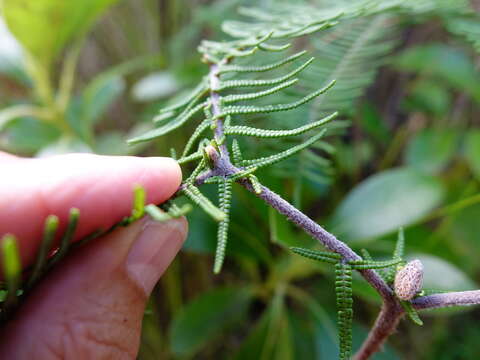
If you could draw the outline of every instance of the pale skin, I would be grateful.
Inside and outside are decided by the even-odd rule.
[[[4,359],[135,359],[138,352],[142,318],[148,297],[159,279],[180,249],[187,233],[187,225],[185,219],[177,219],[161,224],[145,218],[126,228],[121,228],[78,249],[53,269],[31,293],[19,312],[5,327],[0,335],[0,352]],[[0,152],[0,236],[10,232],[18,238],[23,266],[31,265],[42,237],[43,221],[48,214],[56,214],[64,227],[70,208],[77,207],[80,211],[80,219],[76,240],[100,228],[106,229],[130,213],[132,200],[132,187],[138,183],[146,189],[148,203],[161,203],[174,194],[181,182],[181,170],[176,162],[167,158],[112,157],[84,154],[65,155],[42,159],[24,159]]]

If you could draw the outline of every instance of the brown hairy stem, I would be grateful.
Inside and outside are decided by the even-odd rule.
[[[396,329],[399,322],[405,312],[393,290],[375,270],[358,270],[364,279],[375,289],[382,298],[383,304],[380,312],[367,338],[355,356],[355,360],[365,360],[378,351],[388,338]],[[341,255],[344,261],[363,259],[349,247],[279,195],[262,185],[260,193],[256,193],[252,185],[248,179],[242,178],[236,181],[251,192],[262,199],[270,206],[286,217],[304,231],[317,240],[329,250]],[[211,157],[213,164],[212,168],[199,175],[194,183],[201,185],[209,178],[215,176],[227,177],[241,172],[242,168],[235,167],[231,162],[229,152],[224,140],[224,126],[222,118],[217,118],[214,132],[215,138],[219,144],[219,153]],[[480,304],[480,290],[471,291],[446,293],[419,297],[412,300],[412,305],[419,310],[447,306]],[[215,90],[220,83],[218,64],[210,64],[209,80],[211,85],[210,100],[213,117],[221,113],[221,97]]]

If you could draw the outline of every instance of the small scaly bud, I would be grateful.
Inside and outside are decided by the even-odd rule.
[[[217,162],[220,156],[217,150],[213,145],[209,144],[203,148],[204,155],[207,162],[210,168],[213,168],[215,163]]]
[[[406,301],[411,299],[421,290],[423,283],[423,265],[418,259],[409,262],[396,273],[394,283],[394,288],[395,292],[399,299]]]

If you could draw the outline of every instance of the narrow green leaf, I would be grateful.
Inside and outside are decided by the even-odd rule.
[[[242,163],[243,159],[239,145],[237,140],[235,138],[232,143],[232,151],[233,161],[234,165],[238,166]]]
[[[282,45],[275,45],[263,43],[258,46],[260,50],[274,52],[278,52],[283,51],[291,47],[291,43],[287,43]]]
[[[146,141],[151,140],[166,134],[178,128],[186,123],[190,119],[198,112],[208,105],[206,101],[197,105],[190,110],[182,113],[176,119],[165,125],[154,129],[140,136],[128,140],[128,144],[133,144]]]
[[[221,99],[223,104],[229,103],[249,100],[256,99],[267,96],[273,94],[294,84],[298,82],[298,79],[294,78],[295,79],[288,80],[276,86],[266,90],[262,91],[242,94],[234,94],[226,96]]]
[[[304,50],[290,56],[277,62],[265,65],[259,66],[249,66],[247,67],[235,65],[227,65],[221,66],[219,72],[220,74],[230,72],[263,72],[271,70],[294,61],[308,52]]]
[[[190,184],[189,184],[183,189],[183,193],[193,202],[200,207],[213,218],[217,221],[222,221],[226,218],[226,214],[215,206],[213,203],[198,190],[198,188]]]
[[[181,158],[176,161],[181,165],[184,164],[188,162],[194,161],[202,158],[203,156],[203,152],[199,151],[196,152],[191,154],[187,156]]]
[[[224,179],[224,181],[219,184],[219,209],[226,215],[224,219],[219,223],[217,235],[217,246],[215,255],[214,272],[216,274],[220,273],[222,266],[224,261],[228,237],[229,216],[230,212],[231,201],[232,193],[232,181],[228,179]]]
[[[251,168],[237,172],[236,174],[230,176],[229,179],[233,181],[247,177],[254,173],[257,169],[256,167],[251,167]]]
[[[423,321],[420,318],[417,312],[409,301],[400,301],[401,304],[405,311],[408,316],[412,321],[414,323],[417,325],[421,326],[423,325]]]
[[[46,218],[44,228],[43,239],[37,254],[36,257],[36,261],[33,268],[32,273],[27,283],[27,288],[31,288],[39,279],[43,274],[49,253],[51,249],[54,238],[59,224],[59,220],[57,216],[53,215],[50,215]]]
[[[7,234],[2,239],[1,245],[3,272],[7,287],[8,292],[3,307],[4,311],[14,306],[17,300],[17,291],[19,287],[22,268],[16,239],[13,235]]]
[[[313,62],[314,58],[311,58],[303,64],[284,76],[277,78],[265,80],[251,80],[247,79],[243,80],[237,80],[221,81],[218,89],[213,89],[218,91],[226,89],[233,88],[253,86],[262,86],[275,85],[283,82],[291,78],[303,70],[309,65]]]
[[[248,160],[243,160],[242,165],[250,167],[253,166],[259,168],[267,166],[281,161],[292,156],[297,153],[311,145],[315,142],[319,140],[326,133],[326,129],[322,130],[319,133],[303,143],[302,143],[284,151],[270,156],[256,159]]]
[[[339,262],[335,266],[336,280],[335,285],[338,313],[337,321],[338,321],[340,352],[340,360],[350,360],[352,348],[352,331],[353,309],[352,286],[352,273],[350,265]]]
[[[147,213],[150,217],[156,221],[161,222],[163,222],[172,219],[171,215],[163,211],[156,206],[152,204],[148,204],[150,205],[145,206],[145,213]]]
[[[398,258],[393,259],[385,261],[375,261],[361,260],[349,261],[348,264],[352,266],[353,269],[357,270],[376,269],[380,269],[393,266],[398,264],[402,262],[402,259]]]
[[[70,211],[69,218],[66,231],[62,237],[59,249],[58,250],[53,257],[51,261],[51,266],[57,263],[64,258],[68,251],[73,241],[76,229],[78,224],[80,213],[79,209],[75,208],[71,208]]]
[[[179,102],[173,105],[169,106],[166,107],[160,110],[160,114],[170,113],[171,112],[185,106],[194,100],[194,99],[198,98],[208,90],[207,86],[208,82],[204,79],[194,88],[195,89],[183,99]]]
[[[244,114],[265,113],[285,111],[289,110],[294,109],[302,105],[320,95],[324,93],[329,89],[335,84],[335,79],[326,86],[308,95],[297,101],[291,103],[285,104],[280,104],[264,106],[229,106],[222,108],[221,114],[215,115],[214,119],[222,118],[228,115]]]
[[[146,198],[146,193],[144,188],[143,187],[139,185],[135,185],[133,190],[134,194],[133,207],[131,216],[133,221],[134,221],[141,218],[144,214],[144,210]]]
[[[299,135],[308,131],[326,124],[336,117],[339,114],[336,112],[318,121],[290,130],[268,130],[243,126],[232,126],[226,129],[225,132],[228,135],[237,135],[250,136],[264,138],[276,138]]]
[[[256,194],[261,194],[262,190],[262,186],[259,181],[258,178],[254,175],[252,174],[248,176],[248,178]]]
[[[330,252],[320,251],[294,247],[289,248],[295,253],[302,256],[310,259],[329,263],[336,264],[341,259],[341,255],[336,253]]]
[[[195,143],[205,130],[211,125],[211,121],[210,117],[206,116],[208,117],[202,121],[197,127],[189,139],[184,149],[182,156],[182,158],[187,156],[189,152]]]

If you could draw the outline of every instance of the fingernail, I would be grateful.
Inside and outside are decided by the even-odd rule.
[[[131,248],[127,257],[126,266],[127,272],[133,281],[135,281],[145,292],[148,296],[163,273],[172,261],[180,249],[186,236],[187,228],[185,219],[174,219],[169,221],[161,223],[151,220],[147,220],[142,231],[139,233],[138,237]]]

